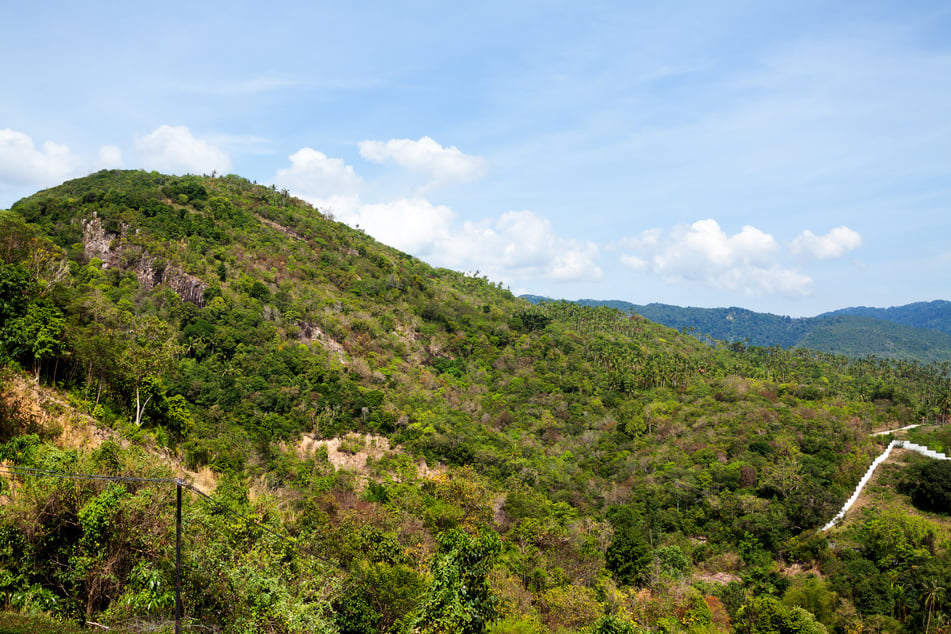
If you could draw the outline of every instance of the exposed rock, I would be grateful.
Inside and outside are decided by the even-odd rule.
[[[207,286],[203,281],[176,268],[166,269],[162,279],[162,283],[167,285],[177,292],[183,301],[187,301],[200,307],[204,305],[204,297],[203,293]]]
[[[90,219],[82,221],[84,254],[88,259],[99,258],[103,263],[103,268],[124,268],[123,263],[135,263],[130,266],[142,286],[150,290],[160,285],[166,285],[175,291],[182,300],[195,304],[200,307],[204,305],[204,291],[208,286],[200,279],[186,273],[177,267],[166,267],[161,259],[154,257],[137,246],[125,246],[125,231],[120,235],[112,234],[105,231],[101,220],[95,212]]]
[[[381,436],[351,432],[342,438],[319,439],[313,434],[303,434],[300,441],[292,448],[283,442],[279,444],[283,451],[294,451],[300,460],[312,457],[321,446],[326,449],[328,462],[333,465],[335,469],[352,471],[365,481],[368,477],[367,459],[378,460],[389,453],[403,453],[403,449],[399,446],[392,447],[388,438]],[[431,468],[424,459],[418,459],[415,464],[417,477],[424,478],[448,472],[445,465],[438,464]]]
[[[90,219],[82,221],[84,254],[88,259],[99,258],[103,263],[103,268],[111,268],[118,265],[118,253],[113,252],[111,248],[112,242],[118,236],[106,232],[98,215],[94,212]]]
[[[324,333],[317,325],[310,322],[302,322],[301,326],[305,341],[317,341],[323,347],[336,356],[339,362],[345,365],[347,364],[347,358],[344,346],[340,343]]]

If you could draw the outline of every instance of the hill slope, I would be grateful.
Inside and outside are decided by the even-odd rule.
[[[894,618],[899,629],[919,631],[930,610],[920,599],[896,617],[862,600],[861,575],[852,574],[853,551],[838,552],[813,531],[833,515],[883,444],[868,432],[949,413],[951,381],[938,367],[755,346],[709,346],[656,323],[611,308],[552,301],[535,307],[487,280],[429,266],[330,219],[297,199],[232,175],[216,178],[111,170],[31,195],[0,216],[0,350],[5,394],[26,375],[62,395],[46,406],[111,430],[110,440],[87,450],[59,444],[57,425],[12,404],[0,408],[0,445],[5,501],[0,511],[0,590],[8,604],[70,618],[112,623],[160,618],[168,612],[174,538],[173,491],[154,484],[175,477],[174,463],[211,474],[216,502],[197,496],[187,510],[189,542],[183,576],[188,616],[202,627],[264,632],[636,631],[637,627],[685,633],[700,622],[723,633],[763,617],[811,628],[854,628]],[[946,544],[915,539],[917,575],[906,587],[917,597],[950,566]],[[793,566],[823,566],[830,584],[812,593],[836,603],[834,611],[796,603],[794,589],[809,583]],[[48,479],[62,471],[139,477],[134,481]],[[864,558],[873,548],[863,532],[856,540]]]
[[[951,302],[943,300],[937,300],[929,302],[918,302],[902,306],[885,308],[855,307],[845,308],[818,316],[853,315],[873,318],[914,327],[934,330],[951,335]]]
[[[944,330],[951,321],[951,302],[932,302],[887,309],[849,308],[809,318],[791,318],[737,308],[687,308],[662,304],[637,305],[618,300],[577,300],[580,305],[609,306],[625,312],[635,313],[663,325],[704,338],[728,342],[741,342],[764,347],[778,346],[785,348],[800,347],[849,356],[874,356],[897,359],[916,360],[925,363],[951,361],[951,334]],[[536,303],[546,298],[532,296],[524,297]]]

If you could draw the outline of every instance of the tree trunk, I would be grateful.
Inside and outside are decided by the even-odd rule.
[[[140,387],[136,385],[136,410],[135,423],[137,427],[141,426],[144,409],[153,396],[151,394],[142,402],[140,398]]]

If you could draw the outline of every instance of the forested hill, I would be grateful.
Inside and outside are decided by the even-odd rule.
[[[827,534],[817,530],[833,517],[889,439],[871,432],[925,424],[903,435],[939,450],[951,445],[945,418],[951,411],[951,384],[946,365],[845,356],[800,349],[707,343],[626,311],[566,302],[529,303],[488,280],[432,266],[375,241],[281,191],[236,177],[173,176],[137,171],[105,171],[29,196],[0,215],[0,604],[7,609],[133,629],[167,628],[174,597],[175,478],[183,478],[213,499],[188,494],[182,583],[186,618],[196,632],[456,632],[531,633],[932,631],[949,598],[932,589],[951,587],[946,498],[951,479],[897,453],[878,501],[870,501]],[[93,480],[58,478],[63,473],[99,475]]]
[[[756,312],[741,308],[693,308],[654,303],[645,305],[638,305],[618,300],[598,300],[582,299],[577,302],[582,305],[612,307],[625,312],[634,313],[661,324],[702,338],[728,342],[737,342],[766,347],[777,346],[785,348],[800,347],[857,357],[868,356],[913,360],[925,362],[951,362],[951,302],[937,301],[884,309],[862,308],[847,308],[810,318],[796,318]],[[547,299],[539,296],[522,296],[536,304]]]
[[[902,306],[885,308],[855,307],[844,308],[820,315],[819,317],[842,315],[853,315],[880,319],[903,325],[934,330],[951,335],[951,302],[943,300],[937,300],[928,302],[917,302]]]

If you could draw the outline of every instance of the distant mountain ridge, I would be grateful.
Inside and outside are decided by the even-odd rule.
[[[924,362],[951,362],[951,301],[938,300],[888,308],[850,307],[807,318],[797,318],[757,312],[738,307],[720,308],[695,308],[656,303],[640,305],[620,300],[579,299],[576,303],[588,306],[607,306],[638,315],[671,328],[691,332],[697,336],[730,343],[741,342],[764,347],[778,346],[784,348],[800,347],[849,356],[877,356],[887,358],[915,359]],[[521,296],[534,303],[551,300],[542,296],[525,295]]]
[[[917,302],[901,306],[888,308],[854,307],[845,308],[823,314],[819,317],[838,315],[854,315],[875,318],[913,327],[931,329],[951,335],[951,302],[943,300],[937,300],[928,302]]]

